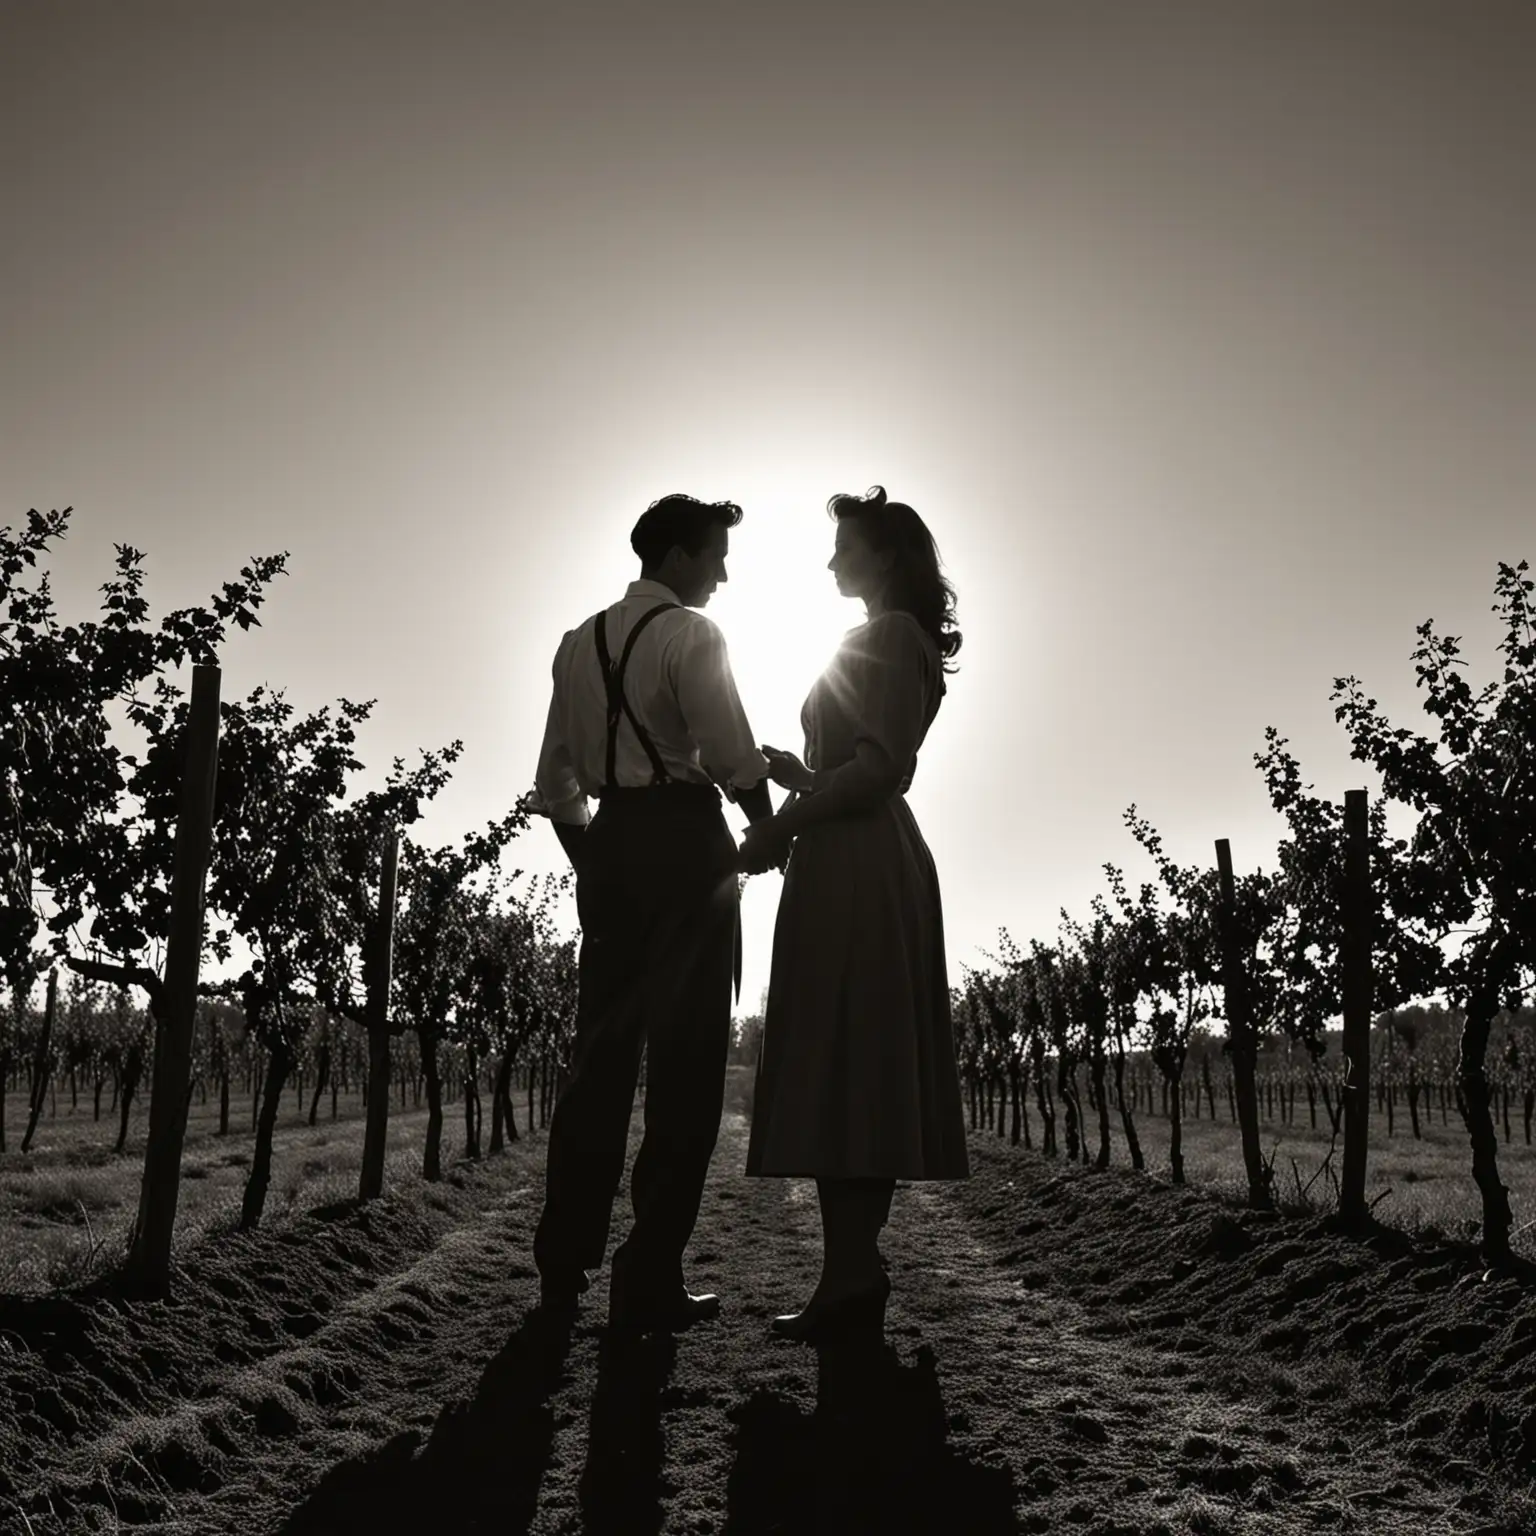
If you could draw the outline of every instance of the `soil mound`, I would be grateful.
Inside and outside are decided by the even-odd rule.
[[[727,1115],[687,1265],[691,1285],[723,1295],[721,1318],[682,1335],[619,1342],[606,1330],[606,1275],[563,1327],[539,1313],[530,1244],[542,1182],[542,1136],[434,1186],[407,1184],[366,1208],[347,1204],[191,1249],[167,1304],[128,1304],[106,1284],[69,1294],[0,1302],[0,1532],[47,1536],[132,1529],[308,1535],[429,1528],[465,1532],[1060,1532],[1113,1536],[1329,1531],[1496,1536],[1536,1532],[1531,1430],[1536,1384],[1532,1291],[1485,1274],[1470,1251],[1382,1232],[1349,1239],[1322,1218],[1247,1213],[1211,1194],[1124,1172],[1069,1169],[979,1138],[969,1182],[901,1187],[884,1241],[894,1283],[884,1345],[874,1353],[799,1346],[770,1335],[768,1319],[805,1301],[820,1269],[820,1232],[812,1184],[743,1178],[746,1121]]]

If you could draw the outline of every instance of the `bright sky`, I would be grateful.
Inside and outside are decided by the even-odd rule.
[[[1094,4],[528,6],[375,0],[186,4],[12,0],[0,61],[0,524],[72,503],[74,528],[53,569],[64,611],[79,615],[110,571],[113,540],[146,548],[156,611],[205,598],[250,555],[289,548],[292,573],[225,657],[226,698],[268,681],[306,710],[341,696],[380,700],[361,745],[378,781],[392,756],[464,738],[465,758],[419,835],[444,842],[502,812],[531,780],[557,640],[637,574],[627,531],[650,500],[674,489],[743,503],[727,587],[713,602],[758,737],[797,746],[799,702],[842,631],[862,616],[832,588],[827,496],[880,482],[928,519],[958,590],[965,645],[910,796],[942,878],[953,980],[1006,923],[1017,937],[1055,938],[1060,906],[1084,918],[1107,859],[1151,877],[1120,816],[1134,800],[1181,862],[1208,861],[1224,835],[1240,872],[1271,862],[1282,828],[1251,759],[1274,723],[1323,794],[1375,783],[1332,719],[1331,680],[1353,671],[1400,723],[1426,729],[1409,659],[1420,620],[1464,636],[1475,684],[1493,676],[1495,562],[1536,556],[1536,7],[1514,3]],[[744,1009],[766,985],[778,876],[749,887]],[[528,869],[558,867],[555,837],[539,825],[522,841]]]

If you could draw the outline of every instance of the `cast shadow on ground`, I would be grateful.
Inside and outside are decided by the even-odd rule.
[[[335,1466],[281,1528],[283,1536],[368,1536],[401,1530],[526,1532],[536,1512],[541,1483],[549,1466],[556,1425],[550,1400],[560,1386],[571,1343],[571,1321],[548,1316],[535,1308],[487,1366],[470,1401],[446,1406],[417,1456],[420,1437],[415,1431],[399,1435],[378,1449]]]
[[[579,1497],[585,1531],[595,1536],[653,1536],[663,1528],[663,1471],[665,1447],[662,1425],[662,1395],[671,1374],[677,1351],[676,1339],[666,1334],[630,1338],[606,1333],[599,1347],[599,1370],[590,1411],[587,1459],[579,1480]]]
[[[877,1532],[947,1533],[962,1529],[970,1536],[1012,1536],[1016,1529],[1014,1476],[1006,1465],[984,1465],[968,1460],[947,1442],[950,1426],[936,1374],[934,1352],[922,1345],[913,1364],[903,1365],[891,1345],[855,1347],[831,1344],[818,1347],[817,1403],[812,1415],[783,1394],[761,1387],[729,1414],[736,1427],[736,1456],[727,1484],[726,1536],[747,1536],[760,1532],[848,1533]]]

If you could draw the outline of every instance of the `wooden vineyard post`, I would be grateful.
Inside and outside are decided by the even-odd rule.
[[[198,664],[193,670],[173,854],[170,913],[164,976],[156,1025],[148,1137],[138,1217],[127,1267],[134,1288],[148,1298],[163,1298],[168,1292],[172,1242],[189,1100],[194,1025],[204,926],[205,885],[211,847],[220,734],[220,668]]]
[[[391,826],[386,829],[383,848],[378,916],[370,944],[365,1013],[369,1046],[366,1130],[358,1198],[364,1201],[378,1197],[382,1191],[390,1090],[390,1034],[388,1005],[392,974],[392,955],[400,838],[399,828]]]
[[[1235,888],[1229,840],[1216,840],[1219,882],[1217,913],[1224,997],[1236,1105],[1251,1209],[1270,1209],[1272,1202],[1269,1172],[1264,1163],[1261,1150],[1256,1089],[1257,1037],[1251,1014],[1244,967],[1236,932]]]
[[[1347,1065],[1344,1099],[1344,1144],[1339,1213],[1348,1227],[1362,1226],[1368,1215],[1365,1194],[1369,1116],[1370,1035],[1373,995],[1372,952],[1372,902],[1367,834],[1367,792],[1362,789],[1346,791],[1344,818],[1344,880],[1341,947],[1343,1027],[1343,1051]]]
[[[57,1014],[58,976],[56,966],[49,973],[43,1022],[34,1054],[34,1064],[27,1125],[21,1144],[21,1153],[29,1153],[47,1094],[52,1062],[52,1040]],[[0,1094],[5,1090],[0,1084]]]

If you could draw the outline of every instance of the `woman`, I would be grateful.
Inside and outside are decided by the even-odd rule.
[[[912,782],[917,755],[945,692],[944,673],[960,645],[952,588],[941,574],[933,538],[915,511],[875,486],[866,497],[836,496],[827,508],[838,524],[830,569],[842,594],[864,600],[868,622],[851,631],[802,706],[807,761],[765,745],[773,778],[798,796],[749,830],[739,852],[743,871],[756,874],[781,863],[793,842],[778,912],[746,1170],[749,1175],[816,1177],[825,1256],[820,1281],[803,1311],[774,1319],[775,1332],[810,1339],[867,1325],[880,1328],[890,1287],[876,1239],[888,1216],[895,1180],[959,1179],[969,1172],[950,1013],[939,885],[931,856],[903,795]]]

